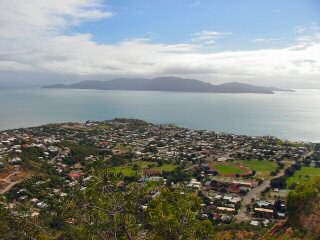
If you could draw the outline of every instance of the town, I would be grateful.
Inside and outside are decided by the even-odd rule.
[[[199,218],[209,220],[214,224],[246,223],[254,227],[266,228],[277,223],[280,224],[287,217],[286,200],[287,193],[301,183],[315,176],[320,176],[320,144],[284,141],[270,136],[254,137],[183,128],[171,124],[157,125],[134,119],[116,119],[101,122],[89,121],[82,123],[70,123],[52,124],[36,127],[4,131],[0,133],[0,193],[7,198],[9,208],[13,210],[22,205],[30,209],[29,217],[36,218],[43,212],[52,210],[54,204],[69,196],[76,187],[83,191],[93,179],[93,168],[105,169],[108,173],[122,177],[122,184],[133,182],[143,184],[148,181],[155,181],[174,189],[180,190],[182,185],[194,192],[203,199]],[[160,192],[150,192],[150,199],[155,198]],[[148,209],[148,200],[140,207]],[[68,224],[73,224],[72,219],[67,219]]]

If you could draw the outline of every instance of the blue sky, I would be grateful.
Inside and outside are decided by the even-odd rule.
[[[320,88],[320,1],[316,0],[165,0],[67,0],[60,1],[51,0],[0,0],[0,81],[11,80],[27,81],[37,79],[54,82],[75,81],[82,79],[109,79],[119,77],[144,77],[173,76],[198,79],[206,82],[217,83],[236,81],[261,85],[272,85],[282,87],[297,87]]]
[[[296,40],[295,26],[306,25],[319,21],[320,13],[320,1],[296,0],[270,0],[266,1],[256,0],[165,0],[158,1],[154,0],[114,0],[112,1],[105,1],[106,5],[106,9],[115,13],[114,17],[97,22],[89,22],[73,29],[74,32],[92,33],[96,42],[103,43],[115,43],[125,39],[140,38],[151,38],[153,42],[159,42],[171,44],[185,42],[189,42],[193,34],[205,30],[211,30],[221,32],[230,32],[233,34],[223,38],[219,42],[219,49],[238,49],[259,48],[263,46],[286,45]],[[251,40],[256,38],[271,39],[284,39],[271,43],[252,44]]]

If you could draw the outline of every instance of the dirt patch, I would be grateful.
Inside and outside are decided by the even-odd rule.
[[[0,173],[0,180],[7,178],[10,174],[11,173],[6,172],[4,173]]]

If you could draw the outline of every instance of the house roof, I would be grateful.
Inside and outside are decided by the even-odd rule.
[[[272,209],[258,208],[253,209],[258,212],[272,213],[273,213],[273,210]]]

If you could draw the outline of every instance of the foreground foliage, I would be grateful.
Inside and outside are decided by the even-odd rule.
[[[299,185],[297,187],[295,190],[290,192],[287,199],[288,217],[288,222],[295,226],[300,227],[313,233],[320,236],[320,177],[314,177],[309,181]]]
[[[75,189],[72,194],[63,202],[53,202],[54,208],[43,211],[36,217],[31,217],[31,212],[28,208],[21,205],[18,209],[13,210],[2,204],[0,220],[2,224],[0,235],[0,239],[173,239],[213,239],[213,227],[209,221],[203,221],[198,218],[201,201],[197,195],[185,188],[174,189],[165,187],[159,182],[127,183],[105,171],[94,173],[94,180],[84,189]]]

